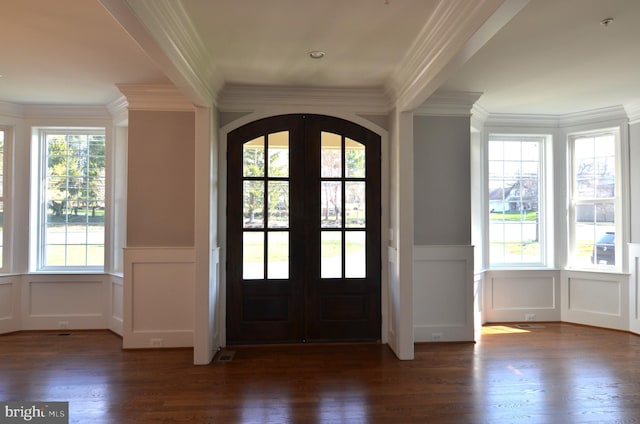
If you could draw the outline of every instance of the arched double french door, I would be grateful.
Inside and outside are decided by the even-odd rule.
[[[231,344],[318,341],[375,340],[380,339],[380,268],[380,136],[365,128],[339,118],[317,115],[283,115],[252,122],[229,133],[227,155],[227,342]]]

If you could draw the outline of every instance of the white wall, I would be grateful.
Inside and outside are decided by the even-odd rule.
[[[481,274],[483,290],[484,307],[483,322],[510,322],[533,321],[559,321],[561,317],[561,306],[560,297],[561,279],[559,271],[549,270],[491,270]]]
[[[121,285],[120,277],[101,274],[84,274],[80,275],[58,274],[51,275],[26,274],[0,276],[0,333],[24,330],[106,329],[111,329],[120,334],[122,316],[118,290]]]
[[[203,365],[210,363],[221,344],[220,328],[222,320],[219,296],[220,292],[219,266],[220,250],[218,246],[217,222],[218,196],[218,114],[215,109],[196,108],[195,174],[195,279],[194,300],[195,304],[194,341],[194,363]]]
[[[640,211],[640,116],[636,120],[629,125],[629,178],[630,210],[632,211],[630,221],[630,243],[640,243],[640,213],[637,212]]]
[[[414,280],[413,295],[414,338],[416,342],[439,341],[474,341],[474,297],[475,299],[473,272],[473,246],[414,246]]]
[[[413,318],[414,338],[416,342],[459,341],[472,341],[475,337],[475,317],[481,314],[474,272],[474,249],[471,245],[471,154],[470,112],[473,102],[478,99],[475,95],[445,96],[436,95],[425,103],[414,118],[414,135],[413,230],[414,234],[413,291]]]
[[[621,330],[629,330],[629,297],[628,276],[620,274],[571,271],[562,271],[562,309],[561,320],[563,321]]]
[[[629,300],[628,304],[629,312],[629,330],[637,334],[640,334],[640,243],[633,243],[629,245],[629,264],[630,268],[629,283]]]
[[[640,225],[632,212],[640,209],[640,150],[640,131],[632,125],[627,139],[626,116],[622,107],[613,107],[604,109],[560,116],[494,115],[486,119],[483,130],[500,132],[528,134],[532,133],[553,134],[553,168],[548,170],[548,176],[554,179],[554,211],[547,210],[548,215],[554,214],[553,232],[547,233],[552,240],[554,251],[546,269],[503,269],[479,270],[477,276],[483,286],[483,311],[479,314],[484,322],[561,321],[636,332],[640,327],[635,314],[638,310],[638,297],[635,271],[637,267],[634,246],[629,247],[629,256],[624,251],[620,263],[628,262],[631,275],[625,272],[624,265],[619,272],[597,272],[566,269],[568,253],[567,204],[567,150],[566,137],[569,132],[606,128],[621,125],[621,169],[620,182],[624,199],[620,216],[625,228],[631,227],[632,242]],[[473,178],[483,178],[482,173],[476,173]]]
[[[389,153],[389,226],[390,232],[388,253],[389,259],[388,287],[386,291],[383,284],[383,299],[388,297],[388,308],[383,308],[383,317],[387,314],[388,330],[382,333],[388,332],[387,342],[399,359],[410,360],[414,358],[413,311],[413,256],[414,242],[413,219],[413,186],[414,182],[413,169],[414,125],[412,112],[399,112],[395,110],[391,117],[391,139]]]
[[[121,336],[123,335],[124,325],[124,288],[123,279],[121,276],[109,275],[108,274],[107,279],[110,290],[109,302],[106,309],[109,311],[109,329],[115,333]]]
[[[483,322],[495,323],[507,322],[544,321],[550,322],[561,321],[627,331],[638,332],[638,304],[637,281],[630,285],[630,276],[626,274],[551,270],[491,270],[480,273],[484,290],[484,301]],[[638,278],[632,273],[632,281]],[[639,250],[631,250],[637,254]],[[632,261],[638,261],[635,256]]]
[[[17,331],[21,330],[21,287],[19,275],[0,276],[0,334]]]
[[[109,305],[110,294],[108,281],[104,275],[91,275],[87,274],[77,275],[46,275],[28,274],[21,277],[21,330],[58,329],[104,329],[109,327],[108,318],[110,316]]]
[[[195,297],[195,248],[167,248],[157,247],[141,248],[126,248],[124,256],[125,268],[124,273],[123,348],[193,347]]]

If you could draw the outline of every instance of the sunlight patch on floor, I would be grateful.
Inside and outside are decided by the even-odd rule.
[[[482,335],[505,334],[525,333],[529,333],[530,331],[524,329],[506,326],[483,326],[482,329]]]

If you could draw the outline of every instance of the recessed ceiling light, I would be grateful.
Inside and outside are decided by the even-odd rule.
[[[309,52],[309,57],[313,59],[320,59],[324,57],[325,55],[326,54],[322,51],[316,51],[318,50]]]

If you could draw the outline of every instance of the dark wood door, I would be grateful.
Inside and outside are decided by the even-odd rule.
[[[380,137],[363,127],[341,119],[317,115],[283,115],[250,123],[230,133],[228,137],[227,248],[227,343],[249,343],[378,340],[380,333]]]

